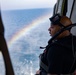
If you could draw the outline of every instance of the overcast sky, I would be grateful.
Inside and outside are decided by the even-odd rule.
[[[38,8],[49,8],[53,7],[57,0],[0,0],[1,2],[1,8],[5,10],[10,9],[25,9]]]

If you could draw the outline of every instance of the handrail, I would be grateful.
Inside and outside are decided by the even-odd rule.
[[[1,16],[1,10],[0,12],[0,49],[2,53],[4,61],[5,67],[5,72],[6,70],[5,74],[8,75],[14,75],[14,71],[12,65],[9,53],[6,42],[4,35],[4,29]]]

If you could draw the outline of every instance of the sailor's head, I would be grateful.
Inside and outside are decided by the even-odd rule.
[[[53,36],[62,28],[66,26],[68,26],[72,24],[71,20],[69,20],[71,19],[65,16],[60,16],[59,14],[55,14],[55,15],[48,19],[51,21],[51,24],[48,30],[49,30],[50,35]],[[63,34],[61,36],[61,33],[59,37],[64,36]],[[69,32],[67,29],[66,32]],[[64,33],[66,31],[62,32]]]

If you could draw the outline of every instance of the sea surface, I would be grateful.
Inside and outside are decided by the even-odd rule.
[[[16,10],[12,10],[2,11],[2,17],[5,30],[5,37],[7,44],[10,55],[12,62],[15,74],[16,75],[34,75],[37,69],[38,71],[39,67],[39,54],[40,54],[44,51],[39,49],[41,48],[38,47],[42,46],[46,46],[48,41],[50,38],[50,36],[48,32],[48,29],[50,25],[49,17],[50,18],[52,14],[52,9],[50,8],[45,8],[43,9],[32,9]],[[3,59],[2,55],[0,53],[0,75],[5,75],[5,70],[4,66]]]

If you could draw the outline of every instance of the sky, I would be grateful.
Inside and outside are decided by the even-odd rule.
[[[0,0],[1,4],[1,8],[4,10],[17,9],[28,9],[41,8],[52,8],[56,2],[58,0]]]

